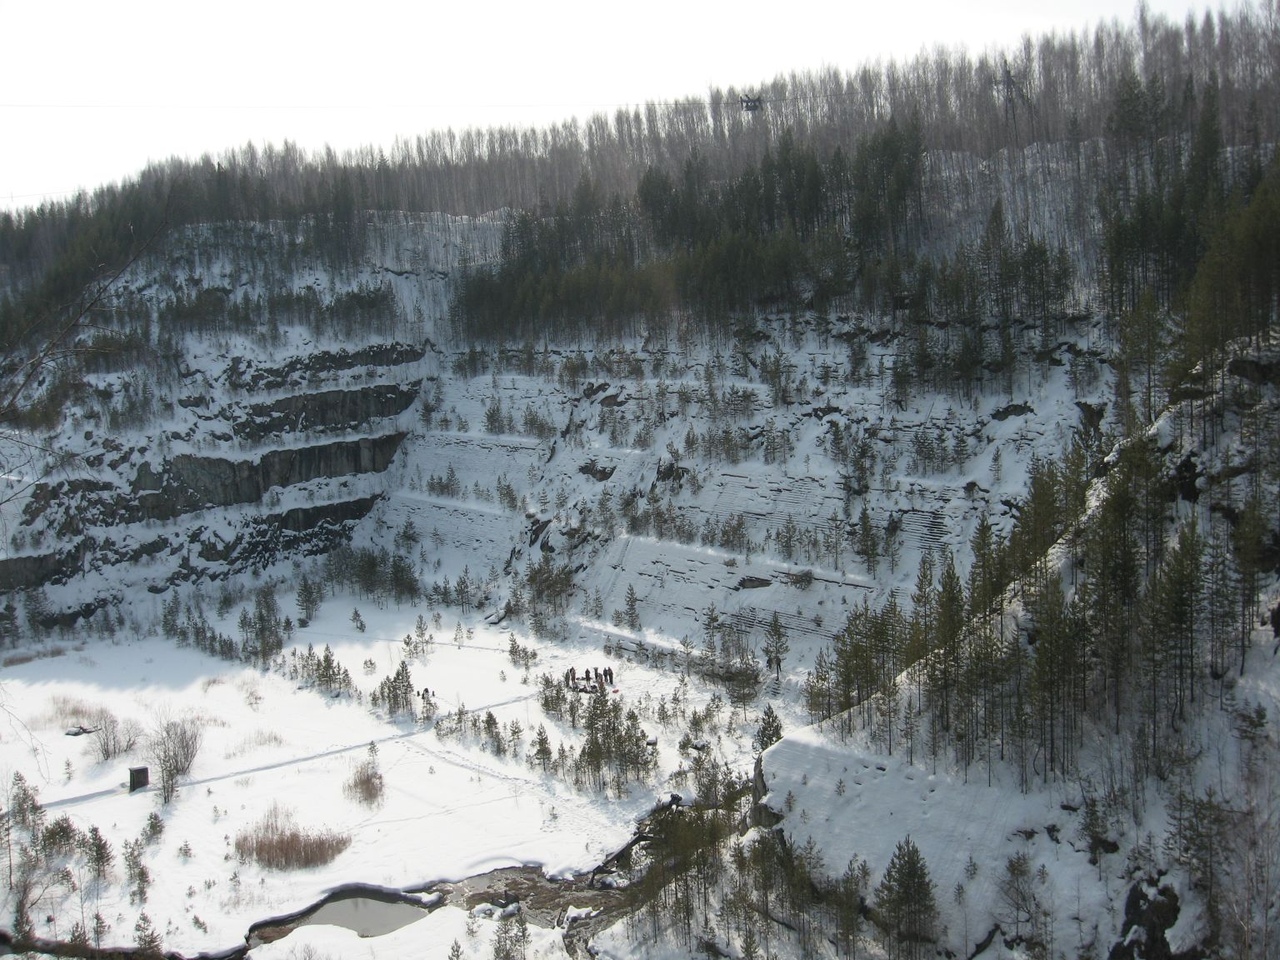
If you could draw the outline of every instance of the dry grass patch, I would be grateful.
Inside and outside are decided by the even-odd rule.
[[[256,677],[246,676],[237,680],[236,687],[242,693],[245,702],[252,710],[257,711],[263,700]]]
[[[0,666],[7,668],[23,665],[37,660],[64,656],[67,652],[64,647],[55,645],[50,647],[23,651],[6,656],[3,661],[0,661]]]
[[[351,775],[344,785],[344,794],[348,799],[355,800],[371,808],[381,803],[384,790],[384,781],[379,769],[377,759],[377,750],[375,744],[370,744],[368,756],[354,767]]]
[[[228,749],[225,755],[225,759],[231,759],[242,755],[255,749],[272,746],[282,746],[284,742],[280,735],[274,731],[256,730],[253,735],[242,739],[234,746]]]
[[[304,830],[295,824],[292,812],[275,803],[257,824],[237,835],[235,845],[236,854],[243,860],[252,860],[264,868],[278,870],[301,869],[329,864],[351,844],[351,836],[330,830]]]
[[[220,715],[197,709],[190,712],[189,716],[203,727],[220,728],[227,728],[231,725],[225,718]]]
[[[99,704],[91,703],[81,698],[62,694],[55,694],[49,697],[49,709],[46,721],[53,726],[69,727],[78,725],[95,726],[99,715],[106,709]]]

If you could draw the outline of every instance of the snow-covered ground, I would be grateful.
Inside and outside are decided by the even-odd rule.
[[[492,712],[504,728],[516,720],[526,732],[517,753],[501,759],[462,738],[440,739],[431,723],[390,722],[347,697],[332,699],[267,671],[226,664],[154,637],[70,646],[64,654],[6,667],[0,689],[6,716],[0,747],[0,771],[7,782],[18,771],[36,788],[50,820],[66,813],[82,832],[96,824],[118,854],[108,883],[82,878],[76,891],[52,888],[32,908],[40,936],[65,938],[76,920],[90,927],[96,911],[112,926],[103,943],[130,944],[138,915],[145,910],[169,948],[185,953],[226,949],[242,941],[251,923],[302,910],[336,887],[357,883],[393,889],[416,888],[512,865],[535,864],[552,878],[590,871],[630,838],[637,816],[647,812],[681,763],[676,726],[665,729],[651,716],[658,700],[676,690],[678,676],[604,654],[599,636],[559,645],[521,639],[539,652],[530,676],[508,657],[509,633],[468,617],[461,647],[449,629],[410,665],[415,687],[430,687],[444,711]],[[534,732],[545,723],[553,744],[576,744],[579,733],[546,717],[537,703],[537,676],[545,671],[558,678],[570,667],[613,667],[616,695],[647,717],[646,729],[658,739],[656,773],[649,783],[633,783],[625,795],[578,790],[526,762]],[[128,767],[146,763],[142,748],[104,763],[94,758],[92,737],[65,734],[100,706],[149,729],[158,717],[198,716],[204,733],[199,756],[171,804],[160,806],[156,787],[129,794]],[[404,636],[413,632],[417,611],[361,607],[367,631],[355,632],[348,617],[358,600],[334,596],[298,640],[329,645],[366,693],[398,665]],[[330,864],[305,871],[275,872],[237,859],[233,842],[276,803],[286,808],[302,828],[335,830],[352,838],[349,848]],[[375,956],[443,956],[461,923],[452,906],[378,942]],[[146,847],[144,860],[154,879],[145,903],[131,903],[119,856],[126,841],[138,838],[153,811],[164,818],[164,835]],[[372,808],[346,797],[343,785],[374,743],[386,791]],[[716,751],[732,768],[746,773],[750,763],[750,732],[729,727],[716,742]],[[294,941],[326,936],[311,927],[253,955],[284,957]],[[331,934],[330,955],[347,956],[341,934]],[[689,706],[700,708],[712,693],[691,691]],[[366,658],[377,664],[376,674],[364,674]],[[538,933],[536,944],[550,944],[557,938]],[[561,955],[539,945],[533,956]]]

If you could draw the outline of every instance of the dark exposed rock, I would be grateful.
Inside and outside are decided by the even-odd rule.
[[[579,467],[579,473],[591,477],[600,482],[606,481],[611,478],[617,467],[613,466],[604,467],[600,466],[597,460],[593,458],[585,464]]]
[[[543,535],[551,523],[551,519],[539,519],[531,523],[529,538],[529,547],[533,547]]]
[[[1081,425],[1087,433],[1094,434],[1100,430],[1107,408],[1106,404],[1092,404],[1086,401],[1076,400],[1076,406],[1080,410],[1081,420]]]
[[[677,487],[690,475],[690,469],[682,466],[674,461],[665,461],[660,459],[655,479],[655,484],[661,482],[675,483]]]
[[[18,590],[37,587],[46,582],[55,582],[56,577],[66,569],[66,561],[62,553],[15,556],[0,559],[0,592],[9,593]]]
[[[1137,882],[1130,890],[1126,898],[1124,911],[1125,915],[1118,942],[1109,951],[1108,960],[1179,960],[1199,960],[1204,954],[1203,949],[1197,948],[1178,954],[1173,953],[1167,939],[1167,933],[1177,921],[1180,913],[1180,903],[1176,890],[1167,885],[1154,889],[1154,883]]]
[[[34,526],[41,521],[55,530],[61,540],[78,540],[89,526],[108,527],[148,521],[169,521],[196,510],[260,502],[266,491],[321,478],[381,472],[389,465],[405,436],[403,431],[389,434],[264,452],[257,460],[235,460],[182,454],[156,465],[144,460],[137,468],[130,488],[120,488],[102,479],[75,478],[36,485],[23,511],[23,525]],[[66,562],[62,552],[57,563]]]
[[[968,955],[971,960],[981,954],[989,948],[994,941],[997,934],[1003,933],[1002,929],[999,924],[995,924],[988,932],[976,945],[972,953]]]
[[[1199,466],[1193,456],[1189,454],[1178,463],[1175,471],[1173,480],[1178,490],[1178,494],[1181,499],[1193,503],[1198,500],[1200,492],[1198,484],[1201,473]]]
[[[217,458],[180,455],[169,460],[163,499],[173,502],[173,506],[152,502],[147,518],[162,518],[165,512],[172,509],[171,516],[192,509],[257,502],[272,487],[285,487],[322,477],[336,477],[382,471],[389,465],[405,436],[403,432],[266,452],[257,460],[234,461]]]
[[[280,513],[241,517],[237,531],[228,539],[211,537],[205,527],[176,528],[147,540],[119,543],[110,538],[85,537],[54,553],[0,558],[0,593],[64,583],[87,568],[100,569],[136,563],[163,554],[181,554],[178,579],[187,580],[211,574],[207,566],[234,567],[263,566],[290,554],[315,555],[347,541],[351,528],[371,510],[378,498],[372,496],[295,508]],[[93,612],[72,611],[72,621]],[[163,592],[163,583],[154,586]]]
[[[373,420],[396,416],[408,409],[417,398],[421,381],[415,381],[405,384],[382,384],[359,390],[342,390],[294,394],[266,403],[253,404],[244,409],[224,408],[217,416],[231,423],[234,435],[240,439],[256,442],[272,435],[305,430],[354,430]]]
[[[1228,362],[1227,371],[1230,375],[1247,381],[1258,386],[1265,386],[1280,387],[1280,360],[1269,358],[1234,357]]]
[[[782,821],[782,815],[773,810],[763,801],[768,792],[768,788],[763,771],[763,762],[762,755],[757,755],[755,759],[751,786],[752,790],[752,802],[747,815],[750,826],[766,828],[770,829]]]
[[[422,360],[427,348],[400,343],[372,344],[356,350],[323,351],[294,357],[277,367],[257,367],[251,359],[240,358],[227,373],[228,386],[238,390],[257,391],[304,385],[308,377],[366,366],[382,367],[395,366]]]
[[[207,564],[216,564],[234,567],[265,566],[288,555],[312,555],[326,552],[347,541],[351,527],[366,515],[377,501],[377,497],[366,497],[345,501],[295,508],[280,514],[248,518],[237,535],[228,541],[210,539],[199,536],[200,530],[193,533],[191,547],[197,560]],[[198,564],[189,561],[186,568],[194,575]]]
[[[1210,394],[1205,387],[1188,383],[1181,383],[1170,388],[1168,397],[1171,405],[1179,404],[1188,401],[1198,401],[1203,400]]]
[[[1034,413],[1034,408],[1026,404],[1020,403],[1015,403],[1007,405],[992,413],[992,419],[998,421],[1003,421],[1011,417],[1018,416],[1025,416]]]

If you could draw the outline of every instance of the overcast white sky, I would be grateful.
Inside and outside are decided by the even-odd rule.
[[[1131,22],[1137,5],[1127,0],[786,0],[777,3],[644,0],[637,2],[466,0],[349,0],[345,3],[244,0],[192,3],[169,0],[0,0],[0,208],[27,206],[137,173],[149,160],[214,153],[249,142],[293,140],[306,149],[381,144],[434,129],[519,123],[539,125],[652,100],[704,95],[709,86],[749,88],[780,73],[831,66],[849,70],[874,59],[908,59],[922,49],[963,46],[973,52],[1014,43],[1025,33],[1080,29],[1107,18]],[[1181,22],[1189,11],[1207,9],[1188,0],[1149,0],[1149,8]]]

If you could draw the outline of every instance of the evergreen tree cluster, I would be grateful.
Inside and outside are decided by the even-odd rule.
[[[756,957],[781,953],[807,958],[823,956],[852,957],[864,954],[875,939],[890,957],[917,958],[932,954],[937,936],[938,907],[927,863],[909,836],[900,841],[873,890],[871,865],[854,856],[837,875],[812,838],[799,845],[781,828],[752,830],[744,835],[734,835],[750,793],[712,758],[699,758],[694,767],[699,802],[657,810],[642,826],[642,841],[629,867],[640,875],[632,888],[638,909],[629,922],[632,934],[642,943],[659,942],[692,950]]]
[[[1069,780],[1080,772],[1076,761],[1090,729],[1131,738],[1135,783],[1150,775],[1165,778],[1196,748],[1185,739],[1189,720],[1210,704],[1230,701],[1231,671],[1243,671],[1257,612],[1260,562],[1266,534],[1255,518],[1256,501],[1233,526],[1216,519],[1205,532],[1194,523],[1173,523],[1174,486],[1151,442],[1123,445],[1105,477],[1105,491],[1088,520],[1083,519],[1085,469],[1037,464],[1014,531],[1002,541],[983,520],[971,540],[973,561],[967,580],[960,578],[951,555],[923,555],[908,613],[892,595],[882,607],[855,607],[829,645],[818,652],[804,688],[811,719],[834,724],[843,736],[862,728],[881,749],[937,757],[949,748],[958,766],[1011,760],[1025,788],[1032,778]],[[1057,542],[1068,547],[1067,563],[1049,567],[1050,548]]]
[[[582,694],[548,674],[539,676],[539,703],[547,716],[582,732],[577,746],[560,746],[554,754],[546,727],[539,727],[530,761],[567,779],[579,788],[598,790],[609,788],[619,793],[625,792],[630,782],[643,783],[656,767],[657,755],[641,725],[640,713],[619,695],[613,695],[601,687],[591,694]]]
[[[420,549],[418,559],[401,550],[392,551],[386,547],[352,547],[341,545],[325,556],[324,577],[328,585],[349,587],[360,597],[373,599],[380,604],[390,601],[399,606],[416,603],[423,598],[425,592],[418,573],[418,564],[425,556]],[[401,546],[406,548],[412,545],[400,540]]]
[[[416,720],[418,715],[417,705],[419,696],[411,677],[407,662],[402,660],[393,674],[382,679],[370,696],[370,705],[376,709],[385,709],[390,716],[404,716],[411,720]]]
[[[287,663],[287,675],[292,682],[317,689],[326,694],[335,695],[339,694],[354,695],[356,690],[349,671],[337,660],[328,644],[318,654],[312,644],[308,644],[306,651],[300,654],[296,648],[290,651]]]
[[[6,860],[7,886],[11,892],[13,949],[38,950],[36,920],[33,914],[45,897],[68,896],[78,891],[98,897],[113,879],[116,851],[95,824],[82,829],[67,813],[51,819],[39,800],[38,791],[20,771],[14,771],[5,787],[5,815],[0,821],[0,849]],[[140,839],[126,841],[126,870],[130,887],[130,904],[145,902],[151,872],[140,857],[148,844],[159,836],[164,824],[157,814],[152,813]],[[112,927],[99,910],[74,922],[66,938],[86,951],[103,949],[103,939]]]

